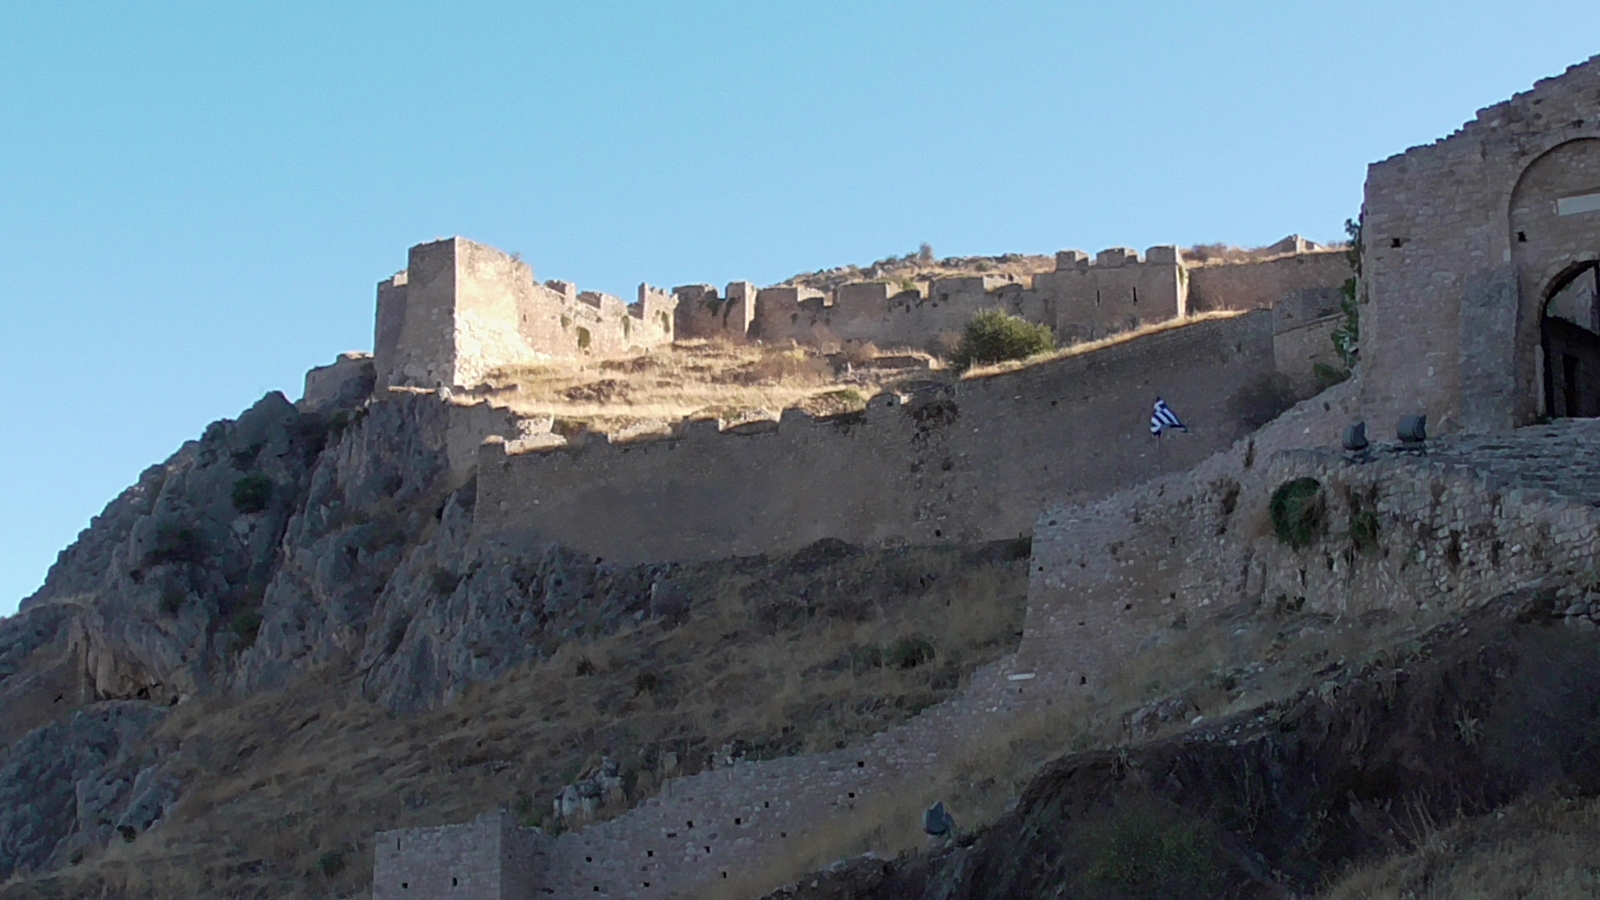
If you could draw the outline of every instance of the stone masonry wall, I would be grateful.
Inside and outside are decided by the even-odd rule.
[[[864,282],[842,285],[830,295],[810,288],[778,287],[755,290],[746,282],[730,283],[724,297],[711,285],[689,285],[673,289],[678,300],[676,332],[679,336],[795,342],[812,345],[872,342],[880,347],[908,347],[948,352],[972,315],[995,308],[1053,328],[1063,344],[1096,339],[1137,327],[1167,321],[1193,312],[1325,305],[1331,300],[1336,309],[1339,287],[1351,274],[1343,251],[1311,251],[1255,262],[1186,267],[1176,247],[1158,245],[1142,255],[1129,248],[1112,248],[1091,257],[1077,250],[1057,253],[1057,270],[1032,276],[984,275],[938,278],[928,282]],[[1297,324],[1285,322],[1279,328],[1292,330]]]
[[[1531,421],[1540,414],[1540,326],[1546,294],[1574,267],[1600,258],[1600,204],[1592,202],[1600,185],[1600,57],[1596,57],[1503,102],[1484,109],[1450,137],[1371,165],[1365,187],[1363,364],[1372,374],[1364,380],[1363,410],[1374,419],[1387,420],[1408,412],[1428,413],[1437,430],[1495,431]]]
[[[1192,266],[1187,270],[1190,313],[1220,310],[1239,310],[1278,307],[1286,303],[1330,304],[1337,309],[1340,286],[1353,275],[1345,250],[1317,250],[1256,261]]]
[[[532,268],[515,256],[458,237],[411,247],[406,271],[379,284],[374,354],[380,386],[472,387],[497,368],[529,363],[550,357],[611,356],[672,341],[676,301],[671,294],[642,284],[634,304],[597,292],[580,292],[568,282],[537,283]]]
[[[1593,461],[1600,444],[1600,421],[1582,420],[1518,432],[1511,438],[1458,439],[1435,446],[1427,456],[1388,453],[1358,465],[1332,450],[1295,449],[1268,455],[1274,446],[1325,447],[1347,421],[1359,386],[1347,384],[1308,402],[1267,429],[1197,468],[1192,478],[1163,479],[1097,503],[1058,507],[1047,512],[1035,532],[1029,606],[1018,666],[1051,668],[1065,681],[1092,685],[1151,637],[1221,606],[1282,601],[1331,614],[1358,614],[1375,608],[1443,613],[1462,610],[1554,573],[1582,573],[1600,566],[1600,463]],[[1272,489],[1298,476],[1319,480],[1327,506],[1328,532],[1309,547],[1296,551],[1273,536],[1266,510]],[[1357,520],[1376,529],[1369,541],[1351,536]]]
[[[372,355],[360,352],[341,353],[332,364],[312,368],[306,373],[303,395],[298,405],[307,410],[315,410],[334,405],[351,405],[370,394],[374,387],[375,374]]]
[[[1101,251],[1092,261],[1077,251],[1058,252],[1056,271],[1035,276],[1034,289],[1054,312],[1053,327],[1063,341],[1093,340],[1114,333],[1187,315],[1184,269],[1176,246],[1151,247],[1142,259],[1132,248],[1114,248]]]
[[[1026,534],[1039,511],[1059,498],[1092,498],[1169,471],[1183,470],[1252,430],[1275,414],[1272,314],[1260,312],[1190,324],[1096,350],[900,399],[881,395],[861,414],[817,420],[791,409],[780,422],[719,433],[715,422],[690,422],[675,438],[612,444],[601,438],[577,447],[507,455],[504,443],[485,443],[479,466],[475,530],[515,532],[616,561],[683,560],[791,550],[827,536],[861,544],[971,542]],[[1160,394],[1192,424],[1192,433],[1156,441],[1146,428],[1151,402]]]
[[[523,900],[535,896],[547,874],[541,869],[549,842],[536,830],[519,828],[514,818],[503,811],[487,813],[468,823],[380,832],[374,838],[373,900]]]

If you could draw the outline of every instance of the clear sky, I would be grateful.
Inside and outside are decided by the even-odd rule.
[[[1449,133],[1478,110],[1600,51],[1600,4],[1592,0],[1170,3],[986,2],[375,3],[0,3],[0,615],[37,587],[57,552],[144,468],[273,389],[298,398],[304,371],[347,349],[370,349],[375,282],[403,267],[408,245],[455,233],[523,254],[540,275],[631,298],[636,283],[775,282],[796,272],[908,252],[926,240],[942,255],[1223,241],[1258,246],[1293,232],[1332,241],[1358,209],[1365,164]]]

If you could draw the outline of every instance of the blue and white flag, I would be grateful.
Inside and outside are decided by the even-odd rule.
[[[1175,428],[1187,433],[1188,429],[1179,418],[1159,396],[1155,401],[1153,410],[1150,420],[1150,429],[1152,434],[1158,437],[1168,428]]]

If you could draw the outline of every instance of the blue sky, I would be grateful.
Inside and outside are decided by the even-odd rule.
[[[1446,134],[1484,107],[1600,51],[1600,3],[1503,2],[955,3],[616,3],[340,4],[0,3],[0,378],[0,615],[37,587],[58,550],[144,468],[272,389],[298,397],[304,370],[348,349],[370,349],[374,283],[403,266],[409,244],[456,233],[521,253],[539,273],[628,297],[635,285],[748,279],[766,284],[805,270],[909,252],[926,240],[942,255],[1201,242],[1266,243],[1293,232],[1331,241],[1358,208],[1365,164]]]

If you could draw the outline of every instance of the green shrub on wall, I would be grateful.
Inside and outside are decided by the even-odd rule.
[[[273,485],[271,479],[259,472],[242,477],[234,482],[231,493],[231,500],[234,507],[238,512],[247,514],[260,512],[266,509],[271,496]]]
[[[1283,483],[1272,493],[1269,506],[1270,517],[1276,534],[1284,542],[1297,549],[1307,547],[1322,534],[1325,522],[1325,506],[1320,482],[1313,478],[1303,477]]]
[[[1023,358],[1054,349],[1055,343],[1053,332],[1048,326],[1033,323],[998,310],[978,312],[967,325],[951,362],[959,369]]]

